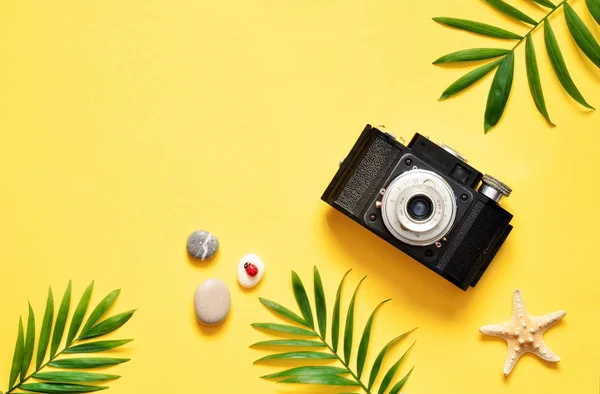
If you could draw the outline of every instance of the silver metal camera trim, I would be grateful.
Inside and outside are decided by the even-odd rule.
[[[450,230],[455,220],[457,208],[455,195],[447,182],[434,172],[420,169],[414,169],[403,173],[394,179],[386,189],[382,199],[381,211],[384,224],[393,236],[404,243],[416,246],[423,246],[430,245],[443,238]],[[408,201],[416,195],[424,195],[432,200],[433,213],[425,220],[415,220],[408,215],[406,210]]]
[[[466,163],[468,163],[468,159],[463,155],[459,152],[442,142],[440,142],[439,145],[440,147],[460,160]]]

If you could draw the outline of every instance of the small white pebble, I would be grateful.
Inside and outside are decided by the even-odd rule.
[[[238,281],[240,285],[245,288],[251,288],[256,286],[261,280],[264,274],[265,270],[264,264],[259,257],[253,254],[250,254],[243,256],[238,265]]]

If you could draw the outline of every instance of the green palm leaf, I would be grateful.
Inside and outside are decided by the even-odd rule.
[[[586,3],[589,10],[593,17],[599,25],[600,23],[600,0],[586,0]]]
[[[576,86],[571,77],[565,62],[554,33],[549,21],[545,21],[544,26],[544,35],[547,52],[556,75],[564,89],[572,98],[585,107],[590,109],[594,109],[584,98]]]
[[[287,377],[305,375],[332,375],[347,374],[351,372],[345,368],[330,366],[306,366],[304,367],[298,367],[267,375],[261,377],[267,379],[274,379],[283,377]]]
[[[532,0],[536,3],[545,7],[551,8],[552,9],[556,8],[556,5],[551,2],[552,1],[546,0]]]
[[[494,8],[508,16],[529,24],[537,25],[537,21],[527,15],[521,11],[507,3],[502,0],[486,0],[484,1]]]
[[[390,390],[389,394],[397,394],[402,388],[405,384],[408,379],[414,368],[413,366],[410,371]]]
[[[481,60],[498,57],[506,54],[510,52],[510,50],[498,48],[473,48],[475,49],[470,49],[454,52],[443,56],[434,61],[433,64],[439,64],[461,62]]]
[[[72,287],[71,281],[69,281],[67,288],[64,294],[60,305],[55,324],[51,345],[50,358],[54,358],[55,356],[63,336],[66,323],[70,306]],[[67,340],[67,344],[71,342],[71,340]]]
[[[565,16],[568,28],[575,41],[579,47],[584,53],[596,66],[600,68],[600,46],[588,28],[571,6],[567,3],[564,4],[565,10]]]
[[[335,375],[326,374],[324,375],[301,375],[280,381],[280,383],[293,383],[316,384],[322,385],[343,386],[359,386],[360,384],[355,381],[349,379],[341,376]]]
[[[130,359],[120,358],[74,358],[70,359],[65,359],[53,361],[48,364],[50,366],[55,368],[72,369],[79,369],[102,368],[108,367],[116,365],[130,361]]]
[[[462,91],[478,81],[497,67],[501,63],[503,59],[499,59],[485,65],[479,67],[460,78],[452,84],[444,91],[439,100],[444,100]]]
[[[535,104],[540,113],[544,116],[549,123],[554,126],[554,124],[550,119],[546,106],[541,84],[533,40],[529,35],[526,44],[526,64],[527,74],[530,90]]]
[[[44,372],[35,374],[34,378],[48,382],[63,383],[92,383],[103,382],[120,378],[121,377],[117,375],[101,374],[97,373],[73,371],[62,371],[58,372]]]
[[[416,329],[414,329],[404,333],[393,339],[384,346],[378,355],[372,366],[368,386],[369,391],[373,386],[381,367],[382,362],[388,350],[393,344],[402,339],[408,335]]]
[[[22,383],[25,379],[31,363],[33,355],[35,342],[35,318],[33,310],[30,303],[29,305],[29,311],[27,328],[26,333],[24,350],[23,355],[23,360],[21,372],[21,376],[20,380]]]
[[[266,306],[273,311],[282,316],[286,317],[286,318],[304,326],[308,327],[308,326],[304,319],[300,317],[296,314],[285,307],[277,303],[267,299],[259,297],[259,300]]]
[[[327,314],[326,301],[322,282],[320,274],[317,267],[315,265],[314,270],[314,282],[315,304],[316,311],[318,324],[320,333],[322,338],[326,340],[327,330]]]
[[[250,346],[255,347],[271,347],[275,346],[292,347],[315,347],[328,348],[321,351],[297,351],[269,354],[255,361],[255,363],[291,360],[297,362],[336,361],[341,365],[303,365],[262,376],[266,379],[280,379],[279,383],[313,384],[335,386],[357,386],[369,394],[379,371],[384,357],[391,345],[414,330],[409,331],[390,341],[379,354],[371,370],[369,386],[362,382],[361,378],[366,362],[375,314],[389,299],[382,302],[373,310],[365,325],[357,351],[357,373],[350,368],[350,361],[352,353],[355,306],[358,290],[366,277],[362,278],[356,286],[349,303],[344,332],[343,354],[338,353],[337,346],[339,332],[342,288],[349,271],[347,271],[338,286],[332,318],[332,345],[328,344],[324,335],[317,332],[326,332],[326,325],[321,323],[326,316],[317,314],[318,327],[303,328],[287,325],[280,325],[273,323],[253,323],[253,327],[276,332],[280,334],[309,336],[307,332],[317,338],[311,339],[300,339],[290,338],[261,341]],[[310,305],[307,306],[308,299],[304,300],[305,289],[299,276],[292,271],[293,291],[301,310],[308,316]],[[317,267],[313,271],[315,283],[315,299],[317,308],[324,305],[325,293]],[[270,308],[286,319],[290,319],[290,313],[302,322],[305,320],[270,300]],[[393,372],[386,375],[384,386],[379,392],[385,391],[391,383],[395,372],[407,354],[408,349],[395,365]],[[401,388],[407,380],[406,376],[404,380],[395,385]],[[264,304],[266,300],[259,299]]]
[[[321,360],[336,359],[335,355],[327,353],[312,351],[302,351],[300,352],[290,352],[274,354],[261,358],[255,361],[255,363],[272,360],[281,360],[298,359],[305,360],[309,359],[316,360]]]
[[[19,330],[9,380],[9,388],[7,393],[28,392],[51,393],[82,393],[103,390],[108,387],[89,385],[82,385],[78,383],[95,383],[117,379],[120,376],[98,373],[93,373],[82,370],[96,368],[107,368],[130,360],[123,358],[99,357],[95,358],[83,357],[62,358],[63,354],[101,353],[124,345],[132,341],[131,339],[121,340],[110,340],[80,343],[81,338],[74,339],[82,322],[90,298],[93,282],[86,290],[75,312],[69,333],[72,337],[61,351],[58,351],[68,317],[71,295],[71,282],[69,282],[61,303],[54,325],[54,333],[51,338],[54,314],[54,300],[52,292],[49,288],[44,315],[40,329],[35,366],[35,371],[27,375],[32,362],[35,345],[35,314],[30,304],[26,330],[24,330],[23,319],[19,318]],[[88,339],[107,335],[124,325],[131,317],[134,311],[122,313],[98,322],[100,318],[114,302],[118,291],[114,291],[105,298],[94,311],[88,320],[96,324],[88,324],[88,329],[83,331],[81,337]],[[62,371],[45,371],[46,367],[59,368]],[[48,362],[44,361],[50,344],[50,356]],[[34,383],[28,382],[32,377],[40,382]]]
[[[462,19],[446,17],[436,17],[432,19],[441,24],[470,32],[495,38],[519,40],[523,38],[522,36],[495,26],[483,23]]]
[[[94,285],[93,280],[86,289],[77,306],[75,310],[69,330],[67,338],[67,343],[70,344],[75,338],[83,321],[86,312],[88,307]]]
[[[99,391],[107,389],[109,387],[97,386],[93,386],[73,384],[51,383],[35,383],[31,384],[23,384],[22,387],[24,390],[33,392],[42,393],[83,393]]]
[[[414,341],[413,343],[406,351],[396,363],[392,365],[392,366],[388,371],[384,377],[378,391],[378,394],[383,394],[391,382],[396,372],[400,365],[414,345]]]
[[[337,290],[333,313],[332,322],[332,347],[334,352],[337,352],[339,336],[340,318],[340,311],[341,295],[343,287],[344,282],[346,277],[351,270],[348,270],[344,275],[341,280]]]
[[[36,369],[39,369],[45,357],[47,350],[50,338],[52,328],[52,324],[54,315],[54,303],[53,296],[51,288],[49,288],[47,302],[43,320],[39,338],[38,346],[38,350],[36,358]]]
[[[303,316],[305,321],[309,327],[314,328],[314,322],[311,308],[307,293],[302,282],[296,273],[297,272],[292,271],[292,283],[295,297],[298,305]]]
[[[288,339],[290,340],[274,340],[264,341],[258,342],[252,345],[252,347],[265,346],[281,346],[304,347],[326,347],[326,344],[321,341]]]
[[[62,353],[68,354],[89,353],[96,353],[101,352],[123,346],[124,345],[133,341],[131,338],[126,340],[110,340],[104,341],[90,342],[68,348]]]
[[[511,51],[502,61],[496,73],[489,92],[484,123],[484,131],[487,132],[498,123],[504,111],[511,91],[514,71],[514,55]]]
[[[392,299],[388,299],[383,301],[374,309],[369,318],[366,325],[362,335],[358,350],[357,359],[357,375],[359,379],[362,374],[368,350],[372,327],[373,321],[376,313],[378,309],[386,303]]]
[[[136,310],[132,310],[111,317],[92,327],[87,331],[83,331],[80,337],[80,340],[90,339],[105,335],[114,331],[124,325],[126,322],[130,320]]]
[[[289,325],[278,324],[272,323],[252,323],[251,326],[255,328],[260,329],[268,330],[282,333],[286,333],[296,335],[315,337],[319,335],[314,332],[306,329],[305,329]]]
[[[88,332],[98,321],[108,310],[114,303],[116,299],[120,293],[120,289],[112,292],[107,295],[97,306],[92,312],[82,330],[82,334]]]
[[[366,278],[366,276],[361,279],[361,280],[357,286],[352,297],[348,310],[346,318],[346,322],[344,334],[344,360],[346,365],[350,364],[352,346],[353,338],[354,320],[355,302],[357,293],[359,288],[362,283]]]
[[[19,318],[19,322],[18,333],[12,364],[9,381],[9,388],[12,388],[21,372],[22,367],[23,363],[24,347],[24,332],[22,318]]]

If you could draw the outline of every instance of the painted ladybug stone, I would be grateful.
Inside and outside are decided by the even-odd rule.
[[[264,264],[259,257],[253,254],[250,254],[243,256],[238,265],[238,281],[240,285],[245,288],[251,288],[256,286],[261,280],[264,274],[265,269]]]

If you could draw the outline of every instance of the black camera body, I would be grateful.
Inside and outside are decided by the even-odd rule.
[[[417,133],[406,147],[392,135],[377,128],[367,125],[322,196],[323,200],[361,225],[462,289],[475,286],[512,229],[510,222],[513,216],[498,204],[501,197],[510,195],[511,189],[502,182],[471,167],[459,153],[444,145],[437,145],[424,136]]]

